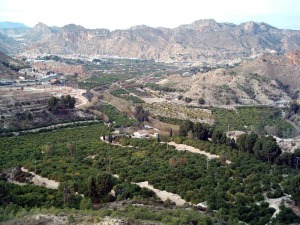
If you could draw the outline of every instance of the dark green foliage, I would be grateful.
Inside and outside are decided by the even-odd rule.
[[[144,199],[151,198],[155,197],[155,196],[154,192],[144,188],[140,188],[138,185],[129,183],[130,182],[124,182],[124,183],[116,185],[114,188],[117,200],[122,200],[133,199]]]
[[[88,198],[84,197],[80,202],[80,209],[83,210],[88,210],[93,208],[93,204],[90,198]]]
[[[276,164],[281,165],[286,165],[292,167],[293,165],[294,154],[289,152],[283,152],[276,160]]]
[[[26,66],[23,66],[11,64],[7,62],[3,62],[5,61],[1,62],[3,66],[4,65],[6,67],[11,69],[12,70],[16,71],[17,72],[21,69],[26,68]]]
[[[140,105],[139,105],[135,107],[134,111],[134,115],[138,121],[142,122],[144,121],[148,121],[149,112],[143,109],[144,108]]]
[[[200,140],[208,140],[209,134],[209,128],[208,126],[198,122],[193,125],[194,137],[198,138]]]
[[[53,96],[52,95],[48,101],[48,110],[54,112],[52,113],[56,113],[58,111],[59,107],[59,99]]]
[[[76,101],[74,97],[72,97],[69,95],[64,96],[64,95],[59,99],[52,95],[48,101],[48,110],[53,112],[54,113],[59,112],[57,111],[61,108],[68,108],[73,109],[75,106]]]
[[[218,108],[213,108],[212,112],[215,122],[216,128],[227,132],[228,124],[231,131],[232,130],[251,131],[259,135],[263,135],[267,134],[274,135],[281,137],[290,137],[291,134],[293,134],[294,130],[293,126],[291,125],[282,118],[282,113],[281,109],[270,107],[236,107],[237,111]]]
[[[292,196],[292,198],[295,202],[296,205],[300,205],[300,174],[297,175],[291,178],[289,185],[289,190]]]
[[[80,82],[78,83],[80,88],[91,89],[100,86],[104,87],[118,81],[129,79],[135,77],[131,74],[122,74],[120,77],[120,74],[96,74],[98,75],[93,75],[91,78],[87,79],[83,82]]]
[[[218,130],[214,130],[212,134],[212,142],[218,144],[225,144],[227,140],[227,138],[226,134],[222,131]]]
[[[179,131],[179,135],[182,136],[187,136],[187,135],[189,131],[193,131],[193,122],[192,122],[189,120],[185,120],[185,121],[181,123]]]
[[[127,184],[122,184],[122,181],[135,182],[147,181],[156,188],[178,194],[183,198],[195,204],[207,201],[209,209],[215,209],[221,212],[221,216],[217,218],[226,222],[238,220],[252,224],[266,224],[270,220],[274,210],[263,204],[258,206],[254,203],[262,197],[257,194],[264,192],[274,192],[279,187],[273,184],[282,184],[285,178],[281,174],[290,174],[289,168],[271,170],[271,165],[255,159],[255,157],[247,152],[234,150],[229,146],[193,139],[180,138],[183,143],[213,154],[224,155],[233,163],[227,165],[222,163],[220,159],[213,159],[209,161],[209,165],[207,170],[207,158],[202,155],[184,151],[176,151],[172,146],[157,142],[156,139],[150,140],[141,140],[130,138],[123,138],[119,140],[120,144],[134,146],[130,147],[113,146],[99,140],[100,136],[110,133],[105,126],[94,125],[85,127],[66,129],[45,133],[25,135],[20,137],[0,138],[0,169],[9,168],[20,164],[42,176],[62,182],[67,181],[73,181],[70,190],[87,195],[87,178],[91,177],[90,187],[96,187],[96,180],[97,174],[111,171],[110,174],[119,174],[121,183],[119,187],[124,188],[124,196],[128,195],[134,199],[144,198],[149,199],[150,195]],[[185,224],[195,222],[210,223],[205,215],[192,211],[179,212],[171,211],[167,213],[157,214],[151,210],[138,208],[127,211],[118,211],[118,213],[137,218],[147,218],[156,216],[163,219],[154,220],[169,224],[180,223]],[[59,207],[64,205],[63,192],[52,190],[58,196],[56,201],[52,201],[40,199],[40,204]],[[109,202],[108,188],[103,190],[104,197],[94,189],[89,189],[94,191],[92,195],[101,202]],[[71,156],[67,147],[71,141],[76,147],[76,151]],[[41,152],[42,146],[51,145],[51,151],[46,154]],[[83,204],[85,200],[79,199],[77,207],[91,204]],[[181,163],[175,166],[170,165],[171,159]],[[32,189],[21,194],[31,193]],[[176,219],[173,218],[176,213]]]
[[[271,224],[300,224],[300,217],[295,214],[291,209],[284,206],[285,205],[280,205],[280,210],[279,214],[277,214],[276,218],[272,221],[273,223]]]
[[[122,98],[128,101],[132,101],[134,103],[146,103],[143,100],[136,96],[132,95],[130,95],[130,92],[125,89],[119,89],[115,90],[110,92],[110,93],[115,96],[121,98]]]
[[[269,204],[267,203],[263,203],[260,205],[258,205],[254,203],[247,206],[240,205],[240,206],[235,212],[235,209],[231,209],[230,211],[234,214],[238,215],[239,220],[243,221],[252,225],[263,225],[267,224],[270,220],[270,218],[273,214],[275,211],[276,210],[272,208],[268,208]]]
[[[113,122],[113,126],[116,127],[124,126],[125,127],[130,126],[132,125],[134,121],[129,119],[126,115],[118,110],[118,109],[111,105],[107,104],[108,105],[102,105],[101,107],[101,111],[106,115],[109,117],[110,122]]]
[[[188,97],[185,97],[184,100],[186,103],[189,103],[193,101],[193,99]]]
[[[182,95],[178,95],[178,100],[180,100],[184,97]]]
[[[28,185],[20,186],[13,184],[8,183],[5,181],[0,180],[0,206],[5,207],[13,203],[19,206],[26,207],[24,206],[32,207],[36,206],[39,207],[44,206],[48,206],[63,207],[63,198],[54,190],[44,188],[32,185]]]
[[[258,137],[256,134],[243,134],[238,137],[237,141],[238,147],[239,145],[239,150],[244,151],[246,151],[250,153],[254,153],[258,160],[259,159],[273,163],[277,157],[281,154],[281,150],[276,141],[277,140],[270,136],[267,136],[269,137],[263,136]]]
[[[111,174],[103,172],[99,172],[94,178],[94,176],[90,176],[87,180],[87,188],[89,196],[92,200],[94,202],[99,202],[104,199],[107,195],[112,189],[116,181],[115,180]]]
[[[170,92],[174,92],[178,91],[177,89],[165,86],[161,86],[157,84],[152,83],[145,85],[153,90],[157,91]]]
[[[203,98],[199,98],[201,99],[198,99],[198,104],[203,105],[206,103],[204,99]]]
[[[248,135],[247,136],[245,141],[245,145],[244,146],[246,151],[250,153],[253,153],[253,148],[258,137],[258,135],[252,133]]]
[[[76,101],[74,97],[71,97],[69,94],[65,96],[63,95],[61,96],[60,103],[61,107],[73,109],[75,106]]]
[[[64,205],[64,207],[73,208],[79,209],[79,205],[82,198],[80,195],[76,195],[75,192],[75,183],[71,181],[63,181],[65,182],[60,182],[59,185],[58,191],[60,195],[63,199]]]
[[[165,117],[158,115],[156,116],[155,117],[155,118],[163,122],[176,125],[179,125],[185,121],[185,120],[180,119],[176,118]]]
[[[126,97],[125,100],[130,101],[131,101],[136,104],[146,103],[145,102],[145,101],[136,96],[134,96],[130,95]]]
[[[292,103],[291,104],[289,109],[289,113],[292,114],[296,114],[300,112],[300,104],[297,104],[296,102],[294,102]]]

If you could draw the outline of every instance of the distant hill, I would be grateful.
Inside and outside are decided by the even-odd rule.
[[[0,22],[0,29],[7,29],[22,28],[29,28],[29,27],[22,23],[14,22],[10,22],[6,21],[4,22]]]
[[[23,62],[8,56],[2,52],[0,50],[0,80],[3,79],[11,79],[18,78],[21,74],[17,73],[18,69],[25,66],[25,63]]]
[[[159,84],[185,90],[184,97],[189,97],[193,99],[197,102],[198,98],[203,98],[207,104],[219,105],[234,104],[258,105],[263,104],[272,104],[279,101],[291,101],[291,99],[300,99],[300,51],[296,51],[283,55],[268,53],[264,54],[257,59],[242,63],[234,68],[224,68],[214,69],[205,73],[198,73],[189,77],[185,77],[181,75],[173,75],[161,81]]]
[[[5,34],[12,37],[22,45],[20,51],[31,53],[70,54],[109,55],[130,58],[144,58],[167,62],[186,62],[199,64],[204,63],[233,63],[251,57],[255,57],[265,52],[270,52],[285,53],[296,49],[300,49],[300,31],[296,30],[290,30],[278,29],[265,23],[248,22],[237,25],[229,23],[219,23],[214,20],[199,20],[189,24],[180,26],[173,29],[158,27],[160,28],[154,28],[143,25],[135,26],[125,30],[120,30],[110,31],[106,29],[85,29],[84,27],[72,24],[60,28],[48,27],[47,25],[40,23],[26,32],[11,35]],[[3,46],[0,44],[1,47],[9,52],[12,46]]]
[[[21,43],[16,40],[15,39],[4,34],[0,31],[0,51],[2,51],[4,53],[8,54],[12,53],[16,53],[20,51],[21,49]]]

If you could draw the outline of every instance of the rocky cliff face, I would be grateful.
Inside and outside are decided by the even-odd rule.
[[[87,29],[73,24],[65,26],[61,28],[52,28],[48,27],[44,24],[39,23],[26,34],[25,33],[23,42],[27,44],[22,46],[22,51],[38,53],[63,54],[93,54],[114,55],[124,57],[142,58],[153,59],[168,62],[218,62],[241,59],[257,55],[264,52],[273,51],[283,53],[291,50],[300,49],[300,31],[286,30],[281,30],[264,23],[247,22],[239,25],[228,23],[218,23],[213,20],[200,20],[186,25],[182,25],[174,29],[162,28],[154,28],[143,25],[131,27],[131,29],[110,31],[105,29]],[[5,46],[1,45],[5,50]]]

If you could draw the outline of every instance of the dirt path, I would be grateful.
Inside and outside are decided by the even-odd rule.
[[[179,196],[179,195],[168,192],[164,190],[162,191],[153,187],[153,186],[148,183],[148,181],[144,181],[146,182],[133,183],[136,184],[142,188],[146,188],[154,192],[162,201],[166,201],[168,199],[173,202],[178,206],[182,206],[186,203],[188,203],[183,199]]]
[[[165,201],[168,199],[173,202],[178,206],[182,206],[187,203],[187,202],[178,195],[170,192],[168,192],[164,190],[163,191],[155,188],[151,185],[147,182],[149,181],[146,181],[137,183],[132,182],[132,184],[135,184],[141,187],[141,188],[145,188],[154,192],[157,196],[159,198],[163,201]],[[119,179],[119,175],[115,174],[112,175],[118,179]],[[190,202],[189,204],[191,204]]]
[[[289,199],[285,196],[279,198],[271,199],[266,196],[266,194],[264,194],[265,200],[265,201],[269,203],[269,207],[274,208],[276,210],[272,216],[272,218],[275,218],[276,216],[280,211],[279,207],[282,201],[284,200],[288,200]]]
[[[33,172],[29,172],[28,170],[23,167],[20,169],[24,172],[25,172],[29,173],[33,175],[32,181],[35,185],[45,187],[51,189],[58,189],[59,182],[53,181],[55,180],[50,180],[47,178],[42,177],[38,175]]]
[[[174,142],[170,142],[167,144],[171,145],[176,147],[175,148],[179,151],[185,151],[185,150],[190,152],[204,155],[209,159],[219,158],[219,156],[214,154],[209,153],[193,147],[188,145],[182,144],[177,144]],[[232,162],[228,160],[226,160],[226,164],[231,164]]]
[[[74,92],[75,98],[76,98],[80,100],[80,103],[75,105],[77,107],[75,108],[80,108],[85,105],[89,103],[88,99],[81,94],[87,93],[86,92],[86,90],[78,89]]]

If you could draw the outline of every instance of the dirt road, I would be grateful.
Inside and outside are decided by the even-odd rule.
[[[42,177],[38,175],[33,172],[29,172],[28,170],[23,167],[20,169],[24,172],[25,172],[29,173],[33,175],[32,181],[35,185],[45,187],[51,189],[58,189],[59,182],[53,181],[55,180],[50,180],[47,178]]]
[[[214,154],[209,153],[193,147],[188,145],[182,144],[177,144],[174,142],[169,142],[168,144],[173,146],[179,151],[186,151],[184,150],[191,152],[204,155],[210,159],[219,158],[219,156]],[[226,159],[226,164],[228,164],[232,163],[231,161],[227,160]]]
[[[153,191],[162,201],[166,201],[168,199],[173,202],[178,206],[182,206],[186,203],[188,203],[183,199],[179,196],[179,195],[168,192],[164,190],[162,191],[153,187],[153,186],[148,183],[148,181],[143,182],[136,183],[134,183],[140,186],[142,188],[146,188]]]

